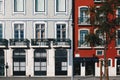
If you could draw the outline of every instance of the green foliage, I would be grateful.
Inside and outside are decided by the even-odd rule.
[[[103,36],[107,36],[105,37],[104,37],[107,42],[108,43],[103,43],[105,44],[106,44],[106,45],[110,43],[112,39],[114,39],[116,36],[116,30],[118,26],[117,22],[115,21],[117,21],[115,9],[116,10],[120,4],[120,0],[106,0],[102,2],[98,8],[98,5],[95,5],[90,8],[90,12],[91,16],[90,20],[92,25],[94,28],[94,29],[96,28],[102,32]],[[95,33],[90,34],[86,35],[86,42],[88,42],[92,44],[94,46],[96,44],[101,44],[101,40],[98,36],[97,37]]]

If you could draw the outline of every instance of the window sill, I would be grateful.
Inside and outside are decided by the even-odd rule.
[[[91,47],[89,47],[83,46],[85,47],[81,46],[83,47],[78,47],[78,49],[91,49]]]

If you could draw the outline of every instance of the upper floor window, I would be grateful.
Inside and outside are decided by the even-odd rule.
[[[14,24],[14,38],[17,39],[24,39],[24,24],[20,23],[18,24]]]
[[[90,17],[88,7],[80,7],[79,9],[79,13],[78,24],[87,25],[85,24],[90,24],[89,17]]]
[[[89,45],[85,42],[85,36],[88,34],[88,30],[80,30],[79,35],[79,47],[84,47]]]
[[[44,22],[35,22],[34,25],[34,38],[37,39],[45,39],[47,35],[46,34],[47,26],[46,28],[46,23]]]
[[[45,12],[45,1],[47,0],[35,0],[35,12]]]
[[[24,3],[25,4],[24,0],[14,0],[14,12],[24,12],[24,7],[25,7]]]
[[[4,0],[0,0],[0,13],[2,13],[4,9]]]
[[[56,24],[56,38],[59,39],[66,39],[66,24]]]
[[[117,36],[116,42],[116,46],[119,47],[120,45],[120,30],[117,30],[117,34],[116,38]]]
[[[102,41],[98,44],[95,45],[97,46],[103,46],[104,42],[104,36],[100,30],[96,30],[96,35],[100,37],[98,38]]]
[[[0,24],[0,39],[4,38],[3,37],[3,24]]]
[[[56,12],[66,12],[66,0],[56,0]]]

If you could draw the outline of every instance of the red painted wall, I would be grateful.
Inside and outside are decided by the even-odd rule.
[[[96,55],[96,50],[98,50],[94,48],[88,49],[79,49],[78,47],[78,43],[79,29],[86,28],[90,30],[90,32],[93,32],[94,31],[92,26],[86,26],[78,25],[78,15],[79,11],[78,13],[79,10],[78,10],[80,6],[93,6],[94,4],[94,0],[74,0],[75,2],[75,4],[74,9],[75,7],[74,12],[74,57],[76,53],[77,55],[79,52],[81,58],[82,57],[93,57],[93,55]],[[113,40],[108,47],[107,52],[107,58],[109,58],[114,59],[112,60],[113,62],[114,63],[114,60],[116,56],[117,56],[117,49],[115,48],[115,44],[116,44],[114,40]],[[104,56],[96,56],[99,58],[104,58]],[[114,65],[113,63],[113,67]]]

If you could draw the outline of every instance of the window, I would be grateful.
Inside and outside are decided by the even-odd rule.
[[[57,49],[55,52],[55,75],[67,75],[67,65],[68,67],[67,60],[67,50],[63,49]]]
[[[4,61],[4,51],[2,50],[0,50],[0,76],[4,76],[4,67],[5,69],[4,64],[5,64]]]
[[[87,7],[80,7],[79,9],[80,13],[79,11],[79,16],[78,20],[79,18],[78,23],[81,24],[90,24],[89,18],[89,14],[88,11],[89,11]]]
[[[111,66],[111,60],[109,58],[108,62],[108,66]]]
[[[80,34],[79,32],[80,35],[79,39],[80,37],[79,42],[79,47],[84,47],[89,45],[86,43],[85,42],[85,37],[88,33],[88,30],[80,30]]]
[[[56,38],[59,39],[66,39],[66,24],[56,24]]]
[[[96,53],[96,55],[100,56],[103,55],[103,50],[97,50]]]
[[[118,48],[120,45],[120,30],[117,30],[117,39],[116,44]]]
[[[47,71],[47,54],[46,50],[42,49],[36,49],[34,52],[34,75],[38,75],[36,76],[41,75],[46,75]]]
[[[45,24],[41,23],[42,24],[37,23],[39,24],[35,24],[35,35],[36,39],[44,39],[45,37]]]
[[[4,0],[0,0],[0,13],[3,13],[4,9]]]
[[[45,12],[45,0],[35,0],[35,12]]]
[[[96,35],[100,37],[99,38],[101,41],[102,42],[98,41],[101,43],[95,45],[98,46],[103,46],[104,42],[104,36],[100,30],[96,30]]]
[[[24,12],[24,9],[25,5],[24,4],[24,0],[14,0],[14,12]]]
[[[117,50],[117,55],[120,55],[120,50]]]
[[[3,37],[3,24],[0,24],[0,39],[4,38]]]
[[[24,39],[24,24],[20,23],[22,24],[14,24],[14,38],[17,39]]]
[[[66,0],[56,0],[56,12],[66,12]]]
[[[26,71],[26,67],[25,56],[25,51],[21,49],[17,49],[13,51],[13,75],[17,76],[21,76],[25,75]]]

